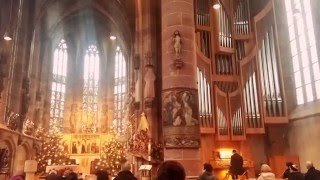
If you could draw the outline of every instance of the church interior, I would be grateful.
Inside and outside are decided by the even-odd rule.
[[[320,147],[320,69],[319,61],[320,46],[315,39],[320,39],[320,1],[316,0],[62,0],[0,0],[0,179],[8,179],[16,175],[24,174],[35,179],[42,179],[51,172],[69,168],[83,176],[93,174],[96,170],[105,169],[112,176],[119,172],[123,163],[127,163],[135,176],[146,180],[155,178],[159,165],[164,161],[173,160],[183,164],[188,179],[194,179],[202,173],[204,163],[210,163],[216,176],[220,179],[231,179],[228,175],[232,150],[236,150],[243,158],[243,166],[247,171],[247,178],[254,178],[260,171],[261,163],[268,163],[276,177],[281,178],[288,162],[295,163],[303,174],[307,171],[305,161],[312,161],[315,167],[320,167],[319,151]]]

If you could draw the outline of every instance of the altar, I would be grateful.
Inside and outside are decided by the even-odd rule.
[[[94,133],[90,134],[63,134],[62,139],[63,151],[69,155],[69,159],[73,160],[76,165],[67,165],[64,167],[77,167],[77,172],[79,172],[83,174],[90,174],[91,169],[92,169],[91,165],[94,160],[99,159],[101,155],[104,151],[104,144],[109,141],[113,138],[113,135],[109,134],[101,133]]]

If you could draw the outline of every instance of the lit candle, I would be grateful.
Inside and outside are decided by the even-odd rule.
[[[48,165],[51,165],[51,159],[48,160]]]
[[[148,147],[148,155],[151,155],[151,142],[149,140]]]

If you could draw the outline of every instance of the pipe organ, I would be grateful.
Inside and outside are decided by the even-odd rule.
[[[212,8],[213,2],[209,0],[195,0],[195,17],[197,44],[198,82],[200,118],[201,122],[201,132],[204,134],[216,134],[217,140],[245,140],[247,134],[261,134],[265,133],[265,128],[268,124],[287,123],[288,119],[286,111],[286,107],[281,74],[281,69],[279,63],[279,54],[273,4],[273,0],[269,0],[262,11],[252,17],[250,15],[250,0],[219,0],[220,8],[216,9]]]

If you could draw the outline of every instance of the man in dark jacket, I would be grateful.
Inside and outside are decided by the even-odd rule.
[[[301,173],[296,165],[293,165],[289,166],[289,168],[290,172],[288,176],[288,180],[304,180],[304,177],[302,173]]]
[[[320,171],[316,169],[315,168],[313,165],[314,164],[310,161],[307,161],[306,164],[306,166],[308,170],[306,174],[305,175],[305,180],[320,180]]]
[[[231,156],[230,169],[230,173],[232,174],[232,178],[234,179],[238,179],[238,175],[242,175],[246,170],[243,167],[243,160],[242,156],[238,154],[236,150],[234,150],[232,151],[233,155]]]

